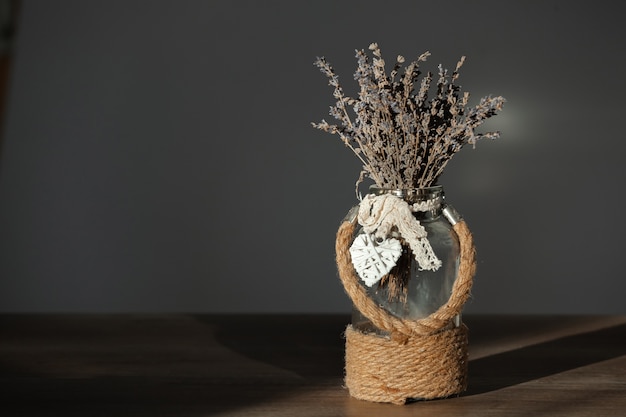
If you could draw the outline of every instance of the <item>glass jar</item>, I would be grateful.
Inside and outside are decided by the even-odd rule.
[[[378,283],[368,287],[362,282],[370,298],[390,313],[400,318],[414,320],[427,317],[448,301],[459,270],[460,256],[459,240],[450,223],[443,214],[444,202],[444,193],[442,185],[418,189],[387,189],[371,187],[370,193],[375,195],[392,194],[404,200],[411,206],[417,203],[430,208],[426,211],[415,211],[414,216],[427,232],[427,238],[434,253],[441,262],[441,266],[436,270],[421,270],[409,246],[401,240],[402,252],[394,267]],[[358,309],[353,308],[352,327],[366,333],[372,332],[382,335],[387,334],[383,331],[377,328]],[[449,326],[458,326],[461,318],[457,316]],[[355,237],[365,232],[360,227]]]

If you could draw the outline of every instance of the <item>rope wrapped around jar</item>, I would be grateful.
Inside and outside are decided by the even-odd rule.
[[[369,401],[405,404],[407,400],[443,398],[459,394],[467,388],[468,342],[468,328],[463,324],[456,326],[451,324],[460,313],[469,296],[476,268],[475,249],[471,233],[466,223],[450,207],[447,217],[459,239],[460,249],[459,270],[448,301],[430,315],[420,319],[404,319],[393,315],[372,300],[361,283],[352,263],[350,248],[358,222],[354,213],[348,215],[339,227],[336,240],[336,260],[340,279],[355,307],[379,329],[386,332],[388,336],[362,332],[349,325],[346,330],[345,383],[352,397]]]

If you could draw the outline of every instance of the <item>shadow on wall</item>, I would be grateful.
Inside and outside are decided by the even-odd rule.
[[[19,9],[21,0],[0,0],[0,158],[2,154],[2,139],[4,135],[4,124],[6,109],[6,102],[10,85],[10,76],[13,53],[13,48]]]

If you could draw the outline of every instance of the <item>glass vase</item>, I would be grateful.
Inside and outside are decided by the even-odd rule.
[[[416,320],[427,317],[448,301],[459,270],[460,256],[459,240],[450,222],[442,213],[445,207],[443,186],[414,189],[389,189],[370,187],[370,193],[375,195],[392,194],[404,200],[411,206],[429,207],[427,211],[414,211],[413,215],[426,230],[428,241],[434,253],[441,262],[441,266],[435,270],[425,270],[420,268],[409,245],[401,239],[402,251],[394,267],[376,284],[368,286],[361,280],[370,298],[391,314],[402,319]],[[352,325],[354,329],[366,333],[375,333],[385,336],[386,332],[378,328],[355,307],[352,316]],[[457,315],[450,323],[450,327],[459,326],[461,318]],[[356,233],[355,237],[366,232],[361,227]]]

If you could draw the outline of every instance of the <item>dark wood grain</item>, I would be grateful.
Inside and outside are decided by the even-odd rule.
[[[470,387],[461,397],[399,406],[369,403],[352,399],[342,387],[343,359],[343,330],[350,317],[345,315],[2,315],[0,319],[0,416],[387,416],[626,416],[626,317],[605,316],[469,316],[465,320],[470,328]]]

